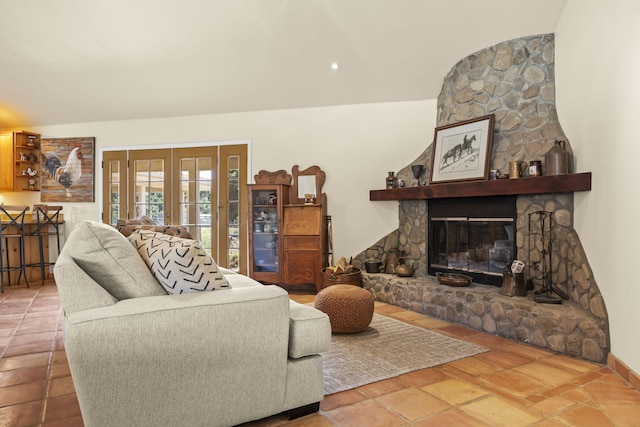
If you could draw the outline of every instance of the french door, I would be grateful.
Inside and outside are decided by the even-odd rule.
[[[220,146],[120,151],[104,151],[103,156],[103,222],[115,225],[120,218],[137,218],[141,216],[149,217],[159,224],[178,224],[187,227],[195,239],[202,243],[219,265],[243,273],[247,270],[246,250],[247,240],[246,219],[242,214],[246,209],[247,145],[225,145]]]

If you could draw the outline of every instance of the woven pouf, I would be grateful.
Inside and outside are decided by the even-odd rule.
[[[316,297],[314,307],[328,315],[333,333],[356,333],[361,332],[366,329],[372,320],[374,309],[374,300],[372,295],[366,290],[357,286],[351,285],[334,285],[321,290]]]

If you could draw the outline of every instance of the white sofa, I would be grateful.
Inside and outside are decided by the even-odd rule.
[[[64,316],[65,347],[85,426],[229,426],[286,412],[293,417],[316,411],[323,396],[322,352],[328,351],[331,339],[330,322],[325,314],[310,307],[290,301],[287,292],[277,286],[264,286],[245,276],[222,270],[232,289],[169,296],[153,277],[146,265],[125,237],[108,225],[86,221],[74,227],[57,261],[54,271]]]

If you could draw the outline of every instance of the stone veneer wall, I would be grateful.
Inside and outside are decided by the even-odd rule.
[[[510,160],[544,160],[544,156],[557,138],[566,141],[566,148],[572,154],[571,148],[559,124],[555,107],[554,64],[554,34],[546,34],[507,41],[480,51],[460,60],[445,77],[441,93],[438,99],[438,126],[444,125],[495,113],[495,122],[491,162],[491,168],[506,171]],[[596,322],[589,322],[588,333],[565,332],[562,339],[555,335],[553,346],[548,341],[551,334],[535,335],[534,344],[592,360],[604,361],[609,348],[608,319],[605,306],[578,236],[573,228],[573,193],[529,196],[519,196],[517,200],[517,232],[516,237],[517,257],[528,265],[526,272],[535,278],[540,261],[542,245],[529,238],[529,214],[542,209],[551,213],[553,219],[552,282],[570,296],[570,304],[581,309]],[[353,258],[357,266],[370,256],[384,260],[386,252],[395,245],[412,259],[417,270],[416,277],[427,279],[427,250],[426,246],[428,201],[401,201],[399,208],[399,228]],[[428,181],[432,149],[431,144],[415,161],[398,172],[398,178],[404,179],[406,187],[419,185],[411,173],[411,164],[425,165],[425,176]],[[467,320],[462,323],[531,343],[537,325],[529,322],[530,332],[517,334],[483,328],[477,322],[470,324]],[[577,350],[575,342],[596,337],[595,343],[590,341],[586,351],[581,344]],[[425,306],[411,302],[405,306],[427,313]],[[383,296],[377,288],[378,298],[397,301],[396,296]],[[399,288],[381,285],[377,286],[390,292]],[[460,321],[464,316],[448,316],[449,320]]]

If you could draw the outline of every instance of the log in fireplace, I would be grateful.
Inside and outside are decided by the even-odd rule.
[[[428,274],[433,275],[437,272],[456,272],[471,276],[475,282],[499,286],[502,282],[502,272],[508,269],[511,263],[516,257],[515,235],[516,227],[516,196],[497,196],[495,197],[479,197],[430,200],[428,206],[429,217],[428,224]]]

